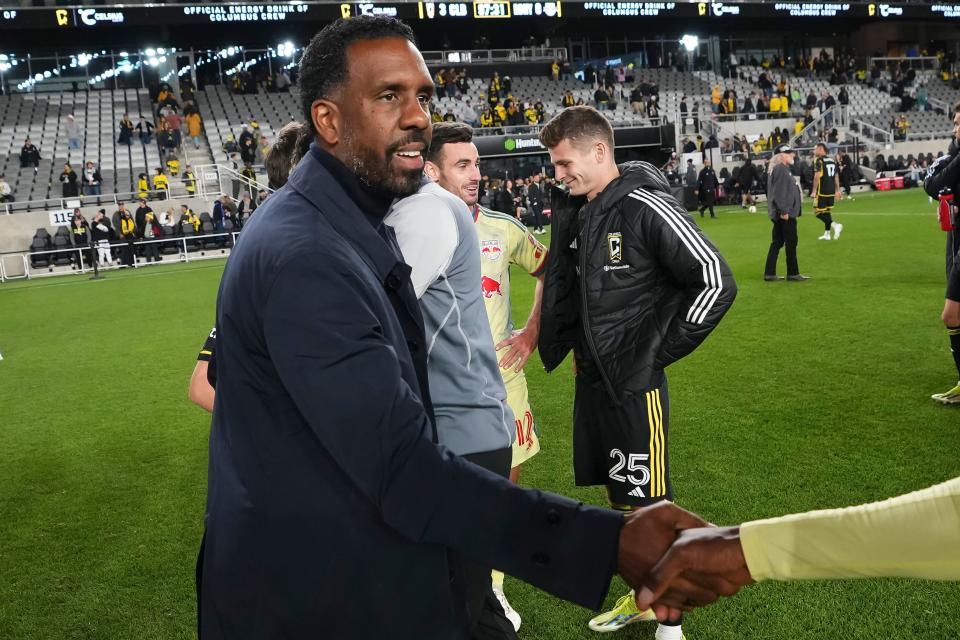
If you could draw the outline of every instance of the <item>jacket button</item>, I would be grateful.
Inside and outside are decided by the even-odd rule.
[[[560,523],[561,517],[559,513],[555,509],[551,509],[547,511],[546,518],[547,522],[552,525],[556,525]]]
[[[532,559],[534,563],[540,566],[544,566],[548,565],[550,561],[550,557],[545,553],[541,552],[536,552],[538,553],[533,554]]]

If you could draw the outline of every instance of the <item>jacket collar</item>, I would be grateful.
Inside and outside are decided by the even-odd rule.
[[[398,266],[406,267],[387,243],[386,239],[373,228],[364,214],[331,174],[312,154],[307,153],[291,172],[287,184],[313,204],[340,235],[347,239],[383,283],[390,286],[390,275],[399,275],[395,270]]]

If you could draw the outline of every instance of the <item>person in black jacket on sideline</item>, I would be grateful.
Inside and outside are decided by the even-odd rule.
[[[953,227],[960,223],[957,213],[956,200],[960,191],[960,101],[953,108],[953,133],[955,138],[951,141],[947,155],[941,156],[930,168],[924,182],[924,189],[931,198],[938,199],[944,196],[952,195],[954,199],[949,206],[949,221]],[[946,233],[946,268],[948,285],[941,319],[944,323],[949,337],[955,365],[960,377],[960,233],[955,229]],[[932,399],[943,404],[960,404],[960,382],[947,392],[931,395]]]
[[[711,218],[715,218],[714,205],[716,201],[716,192],[718,184],[718,180],[710,159],[705,157],[703,167],[698,176],[697,183],[697,187],[695,192],[699,199],[701,205],[699,208],[700,217],[703,218],[706,210],[709,209]]]
[[[674,197],[663,173],[645,161],[615,164],[612,125],[592,107],[576,106],[560,112],[540,131],[540,140],[550,154],[557,180],[569,186],[569,195],[554,190],[550,260],[546,271],[539,348],[545,369],[554,370],[573,349],[576,372],[573,432],[576,485],[606,485],[611,506],[624,512],[672,498],[667,447],[669,404],[665,367],[694,351],[717,325],[734,300],[737,288],[727,263]],[[612,610],[589,621],[594,631],[611,632],[629,623],[652,619],[650,612],[638,612],[631,593]],[[665,640],[682,637],[679,622],[661,625],[656,637]]]

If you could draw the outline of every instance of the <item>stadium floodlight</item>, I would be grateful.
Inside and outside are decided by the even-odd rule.
[[[35,73],[34,80],[35,82],[39,82],[43,80],[43,76],[41,73],[37,73],[36,75]]]
[[[125,51],[122,51],[118,53],[121,58],[127,58],[129,57],[129,53]]]
[[[696,51],[699,45],[699,37],[695,35],[686,34],[681,37],[679,42],[684,48],[688,53],[692,53]]]
[[[237,50],[235,47],[231,46],[226,49],[226,52],[228,56],[232,56],[236,54]]]
[[[287,41],[286,42],[279,44],[276,49],[276,55],[283,57],[292,57],[294,53],[295,49],[293,42]]]
[[[46,78],[50,78],[52,74],[51,75],[51,71],[47,70],[46,69],[43,73],[43,77]]]
[[[157,48],[156,53],[161,55],[166,53],[166,49],[164,48]]]
[[[149,57],[147,61],[148,65],[152,67],[154,67],[158,66],[159,62],[159,60],[155,57]]]
[[[144,52],[148,58],[152,58],[156,55],[156,51],[152,48],[147,48]]]

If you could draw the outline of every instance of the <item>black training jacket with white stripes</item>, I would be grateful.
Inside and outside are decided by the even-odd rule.
[[[552,239],[545,279],[539,348],[544,367],[550,372],[561,363],[573,348],[579,373],[601,381],[616,404],[661,384],[665,367],[692,352],[707,338],[733,303],[737,288],[728,264],[672,194],[664,174],[647,162],[631,162],[620,165],[620,175],[589,203],[582,197],[573,197],[555,188],[551,224]]]

